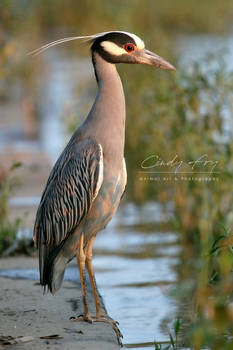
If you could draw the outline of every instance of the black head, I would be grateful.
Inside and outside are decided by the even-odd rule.
[[[142,64],[146,64],[170,70],[176,70],[173,66],[159,56],[145,49],[145,44],[137,35],[126,32],[118,31],[113,31],[111,32],[103,33],[95,36],[92,40],[92,44],[91,48],[92,54],[98,53],[102,58],[108,62],[113,63],[121,63]]]

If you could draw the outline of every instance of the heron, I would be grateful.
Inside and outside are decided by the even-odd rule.
[[[92,263],[92,250],[95,237],[98,232],[104,229],[115,213],[125,190],[127,179],[126,165],[124,155],[125,131],[125,98],[121,80],[115,65],[119,63],[136,64],[144,64],[168,70],[175,70],[174,66],[158,55],[146,49],[143,40],[134,34],[122,31],[111,31],[88,36],[70,37],[58,40],[43,46],[32,53],[37,54],[51,47],[71,40],[84,39],[89,43],[91,56],[98,88],[97,94],[92,107],[84,122],[77,129],[56,162],[50,174],[37,211],[33,237],[39,253],[40,284],[49,290],[54,295],[61,286],[66,266],[72,259],[76,257],[80,275],[81,289],[83,305],[83,314],[75,319],[78,321],[110,323],[116,332],[119,340],[122,335],[117,326],[117,322],[106,315],[101,306],[94,275]],[[89,310],[86,295],[85,269],[88,271],[95,303],[96,314],[92,316]]]

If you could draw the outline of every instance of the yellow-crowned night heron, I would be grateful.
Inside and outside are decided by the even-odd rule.
[[[76,256],[79,269],[84,309],[83,316],[76,319],[89,322],[98,321],[111,323],[120,338],[120,334],[115,321],[106,317],[101,309],[95,282],[92,265],[92,248],[94,239],[97,233],[105,227],[116,211],[125,188],[127,176],[124,155],[125,127],[125,99],[121,81],[116,69],[115,63],[145,64],[169,70],[175,70],[172,65],[157,55],[145,49],[144,42],[134,34],[118,31],[112,31],[86,37],[72,37],[59,40],[44,46],[33,53],[39,53],[50,47],[67,41],[84,38],[91,44],[91,55],[98,87],[98,92],[94,103],[85,121],[75,132],[53,168],[42,196],[37,213],[34,230],[34,240],[39,250],[40,284],[47,287],[53,295],[60,287],[63,280],[65,268],[68,262]],[[90,315],[86,299],[85,274],[85,266],[87,267],[93,291],[96,308],[96,316]]]

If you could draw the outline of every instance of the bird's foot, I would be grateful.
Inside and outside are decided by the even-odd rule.
[[[94,317],[92,317],[94,323],[95,322],[102,322],[110,324],[115,332],[117,336],[118,342],[120,346],[123,346],[121,340],[122,337],[123,339],[123,336],[118,327],[119,323],[108,316],[104,315],[101,314]]]
[[[118,327],[119,323],[108,316],[104,315],[100,314],[102,315],[91,316],[90,314],[85,314],[87,315],[80,315],[77,317],[71,317],[70,319],[74,321],[75,322],[86,322],[90,323],[97,322],[102,322],[110,324],[115,332],[117,336],[118,342],[120,346],[123,346],[121,340],[122,337],[123,339],[123,336]]]

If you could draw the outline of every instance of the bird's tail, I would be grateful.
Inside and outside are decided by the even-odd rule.
[[[53,294],[57,293],[55,292],[60,289],[64,276],[65,268],[68,261],[66,257],[61,254],[62,246],[58,246],[56,249],[51,252],[51,248],[45,245],[41,245],[39,249],[39,255],[40,277],[40,284],[43,285],[45,290],[47,289]]]

